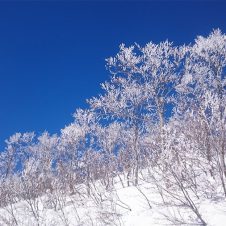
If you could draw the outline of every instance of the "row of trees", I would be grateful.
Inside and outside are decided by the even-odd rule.
[[[168,41],[157,44],[151,42],[143,47],[136,44],[127,48],[123,43],[117,55],[107,59],[107,67],[111,75],[110,81],[101,84],[104,93],[87,101],[91,108],[84,110],[78,109],[74,115],[74,122],[62,129],[60,135],[51,135],[46,131],[39,137],[32,133],[16,133],[7,140],[5,150],[0,153],[0,207],[21,199],[35,198],[44,194],[48,191],[53,192],[56,188],[65,192],[76,193],[75,187],[79,184],[85,184],[89,196],[91,185],[99,179],[108,190],[114,185],[114,178],[118,177],[124,186],[138,185],[143,169],[148,169],[148,174],[141,179],[154,182],[164,202],[170,202],[176,205],[184,205],[191,209],[194,214],[203,225],[207,224],[199,212],[197,204],[199,199],[214,197],[218,191],[226,197],[226,52],[226,35],[219,30],[215,30],[207,37],[198,36],[193,44],[180,46],[175,46]],[[124,183],[123,175],[126,179],[128,185]]]

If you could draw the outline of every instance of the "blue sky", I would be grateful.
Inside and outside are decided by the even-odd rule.
[[[75,1],[64,1],[6,2],[0,1],[0,150],[4,145],[4,140],[15,132],[35,131],[39,133],[47,129],[50,133],[55,133],[72,121],[72,113],[79,107],[83,108],[87,106],[85,100],[100,93],[99,84],[110,77],[105,68],[105,58],[116,54],[120,43],[130,45],[136,42],[143,45],[149,41],[159,42],[168,39],[176,44],[180,44],[192,42],[196,35],[206,35],[214,28],[219,28],[226,34],[226,2],[221,1],[178,1],[172,2],[162,1],[158,2],[150,1],[139,2],[129,1],[122,2],[118,1],[87,1],[83,2]]]

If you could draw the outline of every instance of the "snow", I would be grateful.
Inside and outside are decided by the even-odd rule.
[[[191,216],[190,211],[184,207],[177,207],[162,205],[161,198],[154,187],[153,183],[141,181],[137,187],[134,186],[124,187],[116,178],[114,187],[108,192],[99,181],[95,182],[95,186],[91,187],[91,196],[82,196],[78,194],[69,195],[61,194],[48,194],[36,199],[33,206],[38,209],[39,220],[39,224],[36,221],[29,205],[28,201],[24,200],[0,209],[0,225],[4,226],[13,225],[29,226],[33,225],[46,225],[50,226],[57,225],[61,226],[68,225],[79,225],[83,226],[96,225],[116,225],[135,226],[139,225],[146,226],[154,225],[158,226],[165,225],[176,225],[170,220],[175,219],[187,221]],[[200,201],[199,211],[209,226],[224,226],[226,223],[226,202],[224,198],[220,197],[214,200],[208,199]],[[10,215],[12,208],[17,223],[10,221]],[[81,185],[77,188],[80,192],[85,193],[85,186]],[[182,226],[182,223],[177,224]]]

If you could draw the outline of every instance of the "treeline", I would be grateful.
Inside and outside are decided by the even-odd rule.
[[[226,35],[219,30],[215,30],[206,37],[198,36],[193,44],[178,46],[174,46],[172,42],[167,41],[157,44],[150,42],[143,47],[137,44],[127,47],[122,44],[117,55],[108,59],[106,65],[111,75],[110,80],[102,84],[103,94],[88,100],[89,108],[84,110],[80,109],[74,113],[74,122],[62,129],[59,135],[50,135],[47,131],[38,136],[33,133],[16,133],[6,141],[6,147],[0,154],[0,206],[2,207],[20,200],[34,199],[48,192],[52,193],[57,190],[69,195],[76,193],[76,186],[80,184],[86,185],[87,195],[90,195],[90,189],[97,180],[101,182],[107,190],[114,186],[114,178],[118,178],[124,186],[134,185],[139,186],[140,180],[154,183],[165,204],[169,203],[188,207],[201,224],[206,225],[198,209],[198,200],[205,198],[212,198],[217,195],[226,196],[226,50]],[[143,169],[148,170],[148,174],[142,175]]]

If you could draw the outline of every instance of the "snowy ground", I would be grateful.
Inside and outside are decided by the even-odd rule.
[[[21,225],[25,226],[38,225],[44,225],[49,226],[62,225],[111,225],[140,226],[161,225],[176,225],[175,219],[184,219],[185,222],[192,215],[187,208],[180,207],[176,207],[161,205],[161,198],[154,188],[153,183],[141,182],[138,187],[132,186],[123,188],[121,183],[117,182],[114,189],[110,192],[106,192],[101,185],[96,184],[92,188],[90,197],[81,195],[86,192],[84,186],[78,187],[80,194],[69,195],[57,194],[49,194],[35,200],[20,201],[13,205],[0,209],[0,225]],[[211,200],[204,200],[200,202],[199,210],[207,223],[211,226],[226,226],[226,201],[220,201],[216,199],[215,201]],[[184,223],[178,221],[178,226]]]

